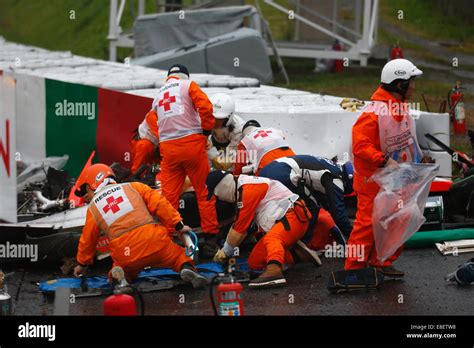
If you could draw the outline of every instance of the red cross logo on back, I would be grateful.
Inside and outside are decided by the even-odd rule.
[[[121,210],[120,209],[119,204],[123,202],[124,201],[123,197],[114,198],[113,196],[106,198],[107,205],[103,208],[104,213],[108,213],[111,209],[113,214],[114,214]]]
[[[163,96],[163,99],[159,101],[159,107],[163,106],[164,107],[164,111],[169,111],[170,109],[170,104],[176,102],[176,97],[174,96],[170,96],[169,92],[165,92]]]
[[[269,136],[270,132],[271,133],[273,132],[270,130],[267,131],[263,130],[259,130],[255,136],[254,135],[254,139],[259,138],[257,137],[261,137],[263,138]]]

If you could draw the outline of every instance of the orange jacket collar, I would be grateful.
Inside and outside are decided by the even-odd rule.
[[[380,86],[378,88],[371,97],[371,100],[375,101],[383,101],[387,102],[391,100],[393,104],[393,102],[401,103],[402,101],[394,97],[392,94],[385,90]]]

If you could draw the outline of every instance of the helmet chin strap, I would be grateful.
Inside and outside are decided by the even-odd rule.
[[[400,80],[395,83],[387,84],[382,84],[383,89],[388,90],[386,91],[397,93],[401,95],[402,97],[402,101],[406,101],[406,95],[408,91],[409,85],[411,78],[407,80]],[[402,86],[397,86],[400,85]]]
[[[400,89],[402,93],[400,93],[402,96],[402,101],[405,101],[406,99],[406,94],[407,94],[410,82],[410,79],[406,80],[405,80],[400,83],[401,86]]]

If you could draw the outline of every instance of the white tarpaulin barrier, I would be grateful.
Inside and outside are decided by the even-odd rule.
[[[47,157],[47,124],[57,118],[47,117],[47,98],[48,92],[45,86],[45,79],[64,81],[69,83],[106,88],[144,97],[154,98],[166,79],[166,71],[76,56],[68,52],[56,52],[30,46],[21,45],[5,41],[0,38],[0,70],[13,71],[17,80],[16,99],[16,150],[21,156],[21,161],[30,161],[41,160]],[[341,97],[330,96],[278,87],[262,85],[255,87],[259,83],[256,79],[224,75],[202,74],[191,73],[191,78],[199,84],[208,95],[220,92],[230,93],[235,100],[236,114],[247,120],[256,119],[265,127],[271,126],[283,130],[291,146],[297,153],[318,155],[328,157],[338,156],[341,161],[350,160],[350,149],[351,128],[361,111],[351,112],[340,108]],[[422,149],[440,164],[440,175],[451,176],[451,156],[425,140],[424,134],[428,132],[434,135],[449,145],[449,114],[422,113],[416,120],[418,140]],[[60,96],[57,90],[50,89],[50,96]],[[51,155],[64,155],[57,151]],[[89,98],[87,102],[98,102]]]
[[[311,154],[331,158],[338,155],[338,159],[344,162],[350,160],[351,148],[351,143],[350,130],[360,113],[349,112],[327,113],[314,114],[296,113],[281,114],[279,113],[251,113],[243,112],[238,114],[246,120],[255,119],[264,127],[273,127],[283,130],[286,139],[297,154]]]
[[[375,199],[372,217],[373,226],[377,256],[379,260],[384,261],[395,253],[420,227],[426,220],[423,214],[430,187],[439,170],[439,165],[433,164],[402,163],[397,170],[390,166],[379,170],[370,180],[375,181],[381,188]]]
[[[15,86],[16,82],[12,75],[5,73],[0,70],[0,203],[1,207],[0,212],[0,220],[4,220],[8,222],[17,222],[17,206],[16,183],[16,177],[15,146],[16,142],[15,131]]]

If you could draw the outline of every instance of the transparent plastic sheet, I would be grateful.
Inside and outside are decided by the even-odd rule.
[[[381,187],[375,199],[372,217],[377,257],[380,261],[384,261],[394,254],[398,248],[402,246],[420,227],[425,221],[423,214],[431,183],[439,171],[439,165],[435,164],[402,163],[398,168],[388,167],[378,170],[369,181],[374,181]]]

